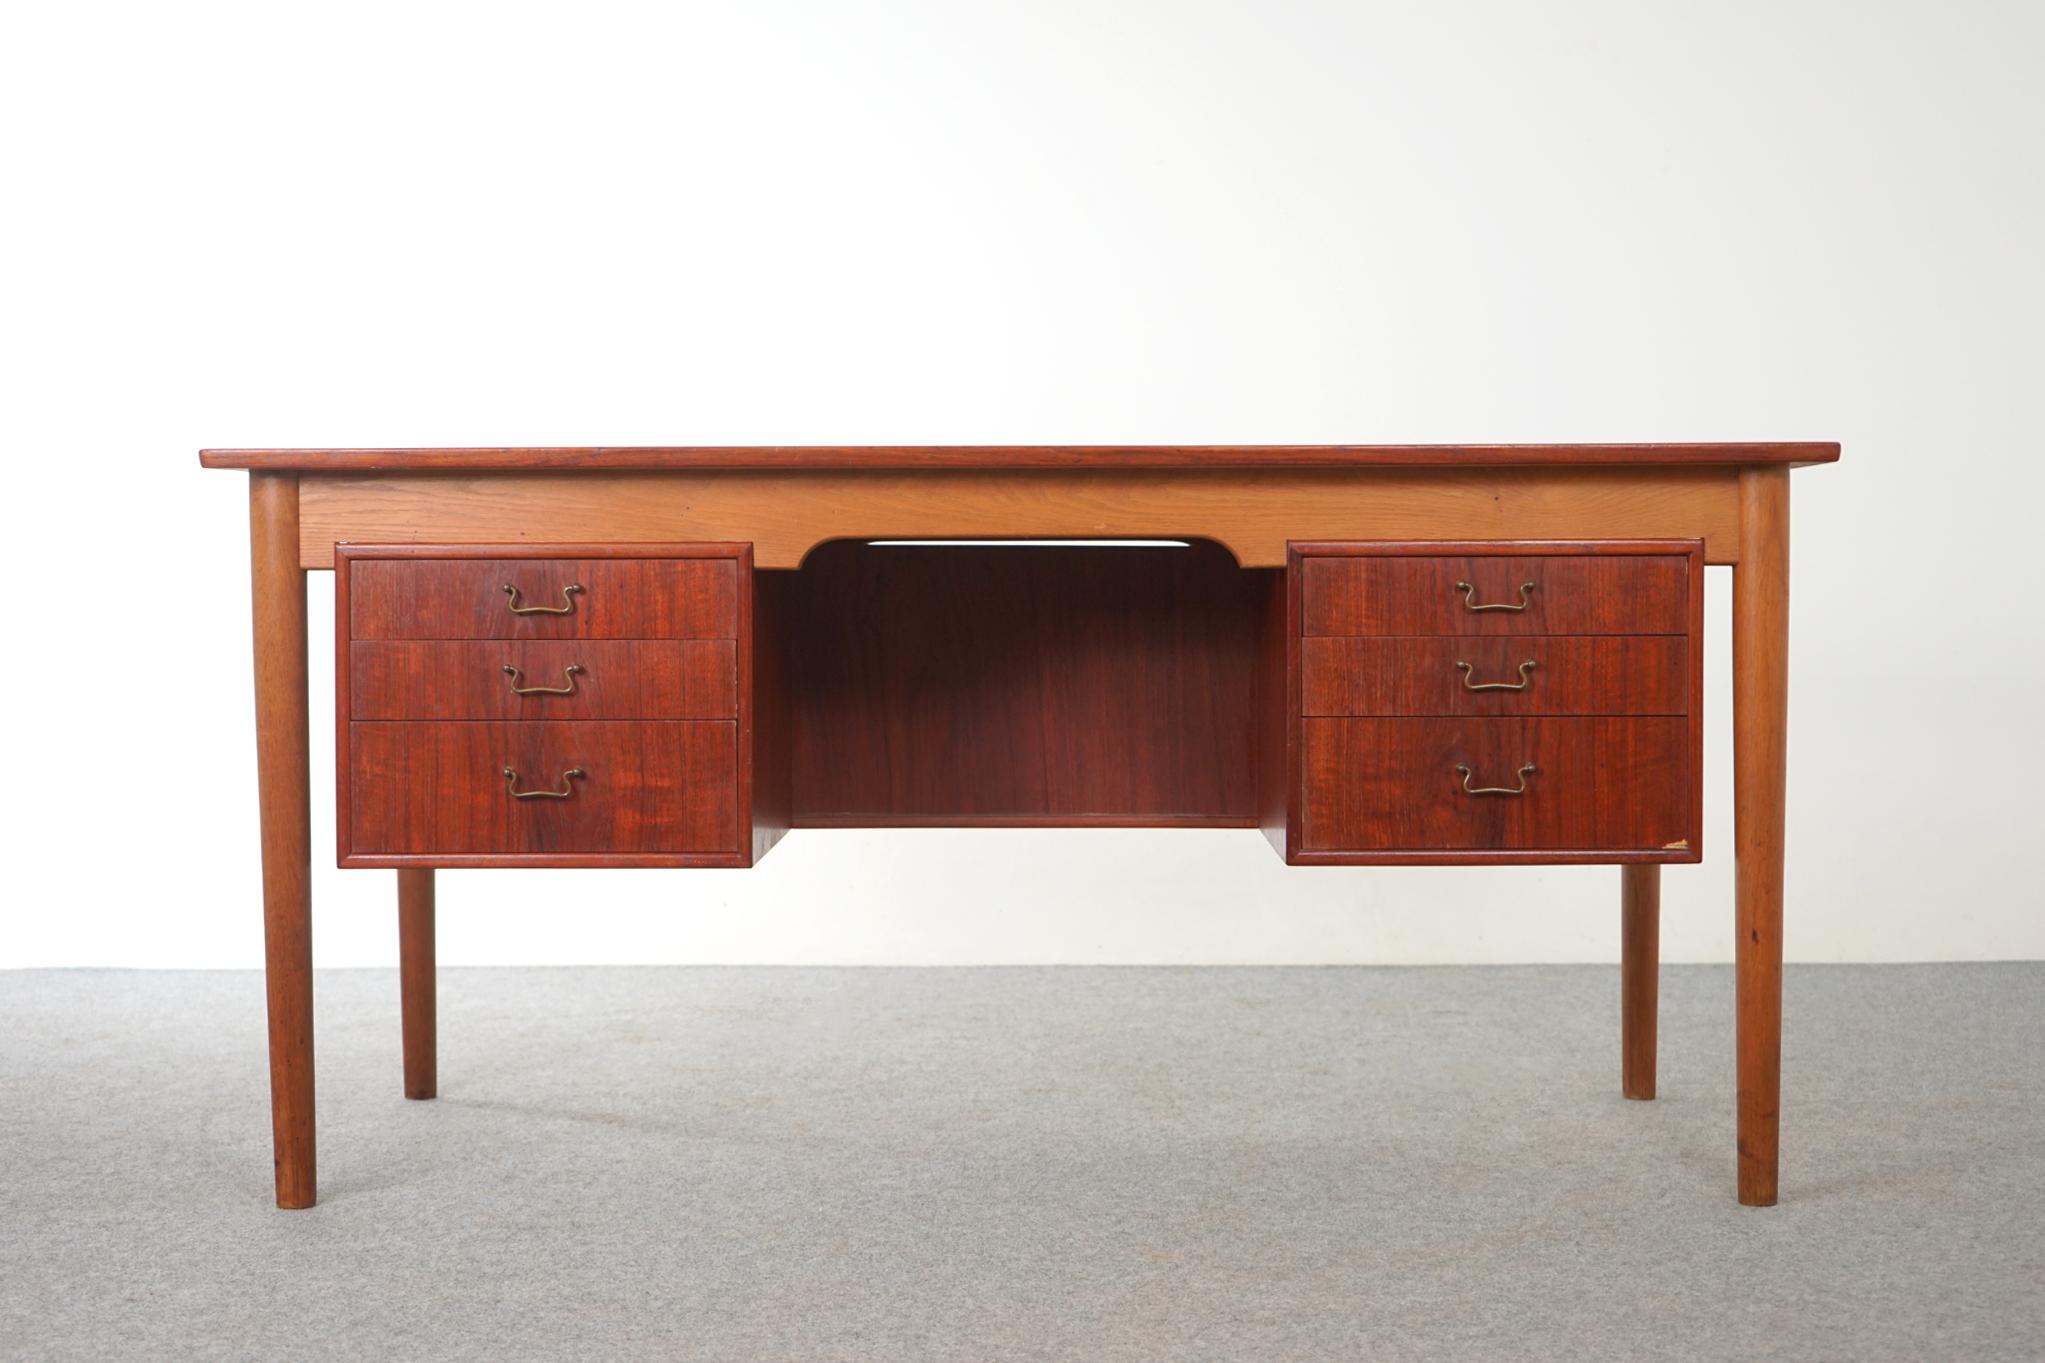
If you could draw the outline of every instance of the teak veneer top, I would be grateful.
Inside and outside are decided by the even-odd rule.
[[[1705,443],[1464,445],[816,446],[446,448],[367,449],[241,449],[200,451],[201,464],[210,468],[345,473],[578,470],[648,471],[808,469],[827,470],[1221,469],[1368,468],[1430,469],[1595,466],[1798,466],[1836,462],[1841,448],[1835,441]]]

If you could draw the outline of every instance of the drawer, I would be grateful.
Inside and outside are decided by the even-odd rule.
[[[738,712],[738,658],[736,641],[723,639],[616,641],[373,641],[348,644],[348,715],[355,720],[515,720],[735,719]]]
[[[1300,641],[1301,713],[1310,716],[1599,715],[1682,715],[1690,712],[1692,681],[1689,642],[1683,635],[1542,637],[1457,639],[1436,637],[1309,637]]]
[[[1301,633],[1306,636],[1683,634],[1690,627],[1690,555],[1627,553],[1508,554],[1467,556],[1365,552],[1352,554],[1309,554],[1300,560]]]
[[[1509,861],[1517,854],[1586,854],[1682,852],[1695,859],[1697,835],[1689,720],[1676,717],[1606,718],[1313,718],[1301,719],[1300,858],[1338,860],[1488,853]],[[1472,790],[1518,790],[1519,794],[1468,793]]]
[[[348,727],[348,780],[342,844],[344,861],[385,857],[531,859],[740,853],[737,726],[733,721],[352,723]],[[567,791],[565,797],[516,799],[505,769],[516,772],[516,791]]]
[[[735,557],[467,558],[368,557],[347,554],[349,633],[354,639],[515,639],[738,638],[740,565]]]

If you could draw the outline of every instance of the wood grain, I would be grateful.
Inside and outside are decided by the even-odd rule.
[[[1741,563],[1734,580],[1734,735],[1736,803],[1736,961],[1738,1160],[1739,1201],[1745,1205],[1773,1206],[1778,1196],[1789,594],[1789,483],[1786,469],[1741,475],[1743,531]]]
[[[738,644],[728,639],[610,641],[447,641],[355,642],[348,646],[350,715],[357,720],[668,719],[735,719],[738,714]],[[559,688],[573,683],[572,695],[516,694],[513,688]],[[517,680],[503,670],[507,665],[520,670]]]
[[[1638,636],[1471,638],[1473,639],[1316,637],[1300,640],[1301,710],[1306,715],[1663,715],[1688,713],[1691,685],[1688,640],[1682,635]],[[1525,679],[1524,691],[1471,690],[1470,684],[1518,684]]]
[[[1694,738],[1699,726],[1696,717],[1600,718],[1589,721],[1593,726],[1601,845],[1626,847],[1638,837],[1640,846],[1685,852],[1678,860],[1701,860],[1701,783],[1694,756]]]
[[[814,546],[833,539],[961,537],[1204,537],[1226,546],[1243,567],[1282,567],[1288,540],[1503,540],[1631,537],[1702,538],[1711,562],[1732,562],[1739,542],[1736,469],[1646,466],[1627,468],[1521,468],[1047,471],[544,473],[307,474],[302,488],[301,553],[304,567],[331,567],[339,540],[382,544],[751,541],[759,568],[797,568]]]
[[[1381,853],[1509,853],[1534,862],[1549,853],[1630,852],[1683,861],[1695,858],[1674,844],[1696,835],[1687,764],[1688,724],[1679,718],[1648,717],[1621,719],[1537,718],[1376,719],[1306,718],[1301,721],[1302,820],[1299,851],[1368,864]],[[1515,787],[1523,764],[1534,763],[1524,796],[1474,796],[1464,793],[1457,765],[1471,767],[1471,786]]]
[[[1669,466],[1825,463],[1839,458],[1836,442],[1736,442],[1679,444],[1143,446],[984,446],[492,447],[375,449],[217,449],[200,451],[201,465],[212,468],[264,468],[300,471],[840,469],[961,469],[1374,467]]]
[[[1097,822],[1207,821],[1253,827],[1257,815],[1252,750],[1255,642],[1264,584],[1211,544],[1178,549],[882,548],[841,542],[820,548],[797,578],[790,636],[795,824],[999,823],[1056,817]]]
[[[1622,887],[1621,924],[1622,1093],[1628,1099],[1651,1100],[1656,1096],[1660,898],[1661,870],[1657,864],[1636,864],[1621,867]]]
[[[736,638],[740,573],[732,557],[535,559],[369,557],[353,560],[350,629],[354,639],[549,639]],[[520,606],[569,608],[566,614],[517,614],[504,586],[518,587]],[[583,590],[570,596],[563,593],[571,584]]]
[[[378,857],[739,854],[736,724],[728,721],[611,722],[607,721],[494,723],[353,723],[349,745],[350,843],[343,864],[376,865]],[[580,767],[587,778],[565,783],[574,792],[568,799],[513,800],[502,771],[508,766],[518,772],[520,790],[564,788],[563,772]]]
[[[249,477],[256,729],[271,1094],[276,1203],[282,1209],[313,1207],[317,1196],[314,1091],[307,606],[304,573],[297,562],[298,488],[296,475],[258,472]]]
[[[1681,634],[1687,627],[1688,558],[1665,555],[1608,554],[1439,556],[1390,556],[1375,554],[1306,557],[1302,564],[1303,632],[1307,635],[1452,635]],[[1471,605],[1518,604],[1525,600],[1524,611],[1471,609]],[[1457,584],[1469,583],[1475,590],[1467,595]]]
[[[436,912],[435,872],[431,869],[401,869],[397,870],[403,1087],[406,1098],[422,1100],[437,1097],[437,1020],[435,926]]]

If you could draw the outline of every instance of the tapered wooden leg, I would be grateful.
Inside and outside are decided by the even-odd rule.
[[[1774,1205],[1778,1186],[1786,757],[1789,511],[1788,469],[1743,469],[1740,475],[1741,549],[1735,572],[1734,633],[1736,837],[1736,952],[1738,1183],[1740,1203],[1757,1206]]]
[[[1625,1098],[1648,1100],[1655,1098],[1658,1007],[1660,865],[1654,864],[1622,865],[1621,955],[1622,1088]]]
[[[398,898],[404,1093],[408,1099],[431,1099],[437,1095],[435,942],[435,882],[433,869],[398,870]]]
[[[254,662],[268,1020],[276,1202],[283,1209],[311,1208],[316,1199],[313,1026],[306,583],[299,556],[297,475],[254,471],[250,476]]]

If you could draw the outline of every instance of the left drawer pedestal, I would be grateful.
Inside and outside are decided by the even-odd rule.
[[[570,550],[488,546],[337,546],[339,861],[343,867],[633,866],[746,866],[753,860],[751,663],[754,585],[749,545],[706,544]]]

